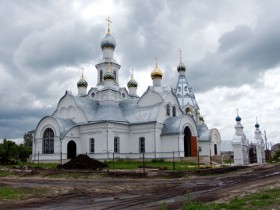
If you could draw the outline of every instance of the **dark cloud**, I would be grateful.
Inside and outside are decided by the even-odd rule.
[[[263,3],[259,1],[254,2],[226,1],[180,1],[165,0],[160,2],[146,0],[140,1],[122,0],[114,2],[114,8],[121,7],[123,14],[119,11],[113,12],[112,33],[117,43],[115,54],[122,67],[120,77],[129,78],[129,70],[133,68],[137,71],[143,71],[149,78],[155,64],[154,58],[158,57],[159,68],[164,72],[163,85],[174,85],[178,75],[176,68],[179,61],[178,48],[183,48],[183,59],[187,69],[187,77],[195,93],[202,92],[218,87],[234,87],[246,84],[252,85],[258,82],[257,78],[268,69],[279,65],[280,31],[278,26],[280,19],[278,2]],[[0,1],[0,24],[2,29],[0,36],[0,80],[1,84],[0,139],[5,137],[12,138],[21,137],[26,130],[34,129],[41,117],[51,114],[59,99],[67,88],[76,91],[76,83],[80,74],[79,69],[82,65],[94,65],[101,56],[100,42],[105,35],[105,16],[109,15],[104,10],[104,17],[87,19],[82,17],[82,12],[80,8],[86,8],[92,3],[86,0],[77,2],[64,0],[60,1],[51,0],[47,1],[15,1]],[[245,18],[253,18],[253,14],[255,19],[254,25]],[[141,86],[147,81],[138,81]],[[231,100],[236,95],[231,95],[227,100]],[[100,18],[104,18],[104,23],[100,24]],[[75,4],[80,4],[79,9],[75,8]]]
[[[208,52],[203,59],[191,64],[190,68],[194,70],[190,76],[193,84],[197,91],[203,91],[211,89],[217,86],[232,86],[230,87],[239,86],[245,84],[250,84],[257,83],[260,75],[269,69],[279,66],[280,62],[279,58],[280,50],[280,29],[276,28],[275,27],[280,20],[280,16],[269,22],[258,21],[256,27],[242,26],[237,26],[234,30],[224,33],[219,40],[219,47],[216,52]]]
[[[102,30],[99,26],[95,28],[89,28],[83,23],[77,22],[63,25],[57,25],[39,32],[35,32],[24,39],[16,51],[14,60],[19,69],[31,69],[35,71],[45,72],[46,69],[50,69],[61,66],[78,66],[82,63],[90,61],[94,57],[98,56],[99,54],[96,49],[100,46],[92,40],[97,40],[101,35]]]

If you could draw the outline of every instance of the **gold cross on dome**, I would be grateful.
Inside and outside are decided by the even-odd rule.
[[[84,69],[85,68],[81,67],[82,73],[82,78],[84,78],[84,77],[83,73]]]
[[[131,72],[131,78],[133,78],[133,74],[134,70],[132,67]]]
[[[179,50],[178,49],[180,56],[180,62],[182,62],[182,51],[180,47]]]
[[[237,109],[237,117],[238,115],[238,107]]]
[[[155,58],[156,64],[157,66],[157,62],[158,58],[156,56]]]
[[[109,15],[107,19],[106,17],[106,19],[108,26],[108,33],[110,33],[110,23],[112,23],[112,20],[111,22]]]

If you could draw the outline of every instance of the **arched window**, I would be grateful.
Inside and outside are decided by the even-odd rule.
[[[167,104],[166,111],[166,115],[169,116],[170,116],[170,106],[171,105]]]
[[[172,112],[173,117],[176,117],[176,107],[174,106],[173,105]]]
[[[113,72],[115,78],[115,82],[117,78],[116,71],[115,69]]]
[[[43,137],[43,153],[46,154],[50,154],[54,153],[54,133],[52,129],[51,128],[47,128],[44,132]]]
[[[140,137],[139,140],[139,153],[145,153],[145,138],[144,137]]]
[[[185,113],[188,114],[192,114],[192,112],[190,108],[186,108]]]
[[[94,153],[95,151],[95,139],[94,138],[90,138],[90,153]]]
[[[100,82],[104,81],[103,80],[103,70],[100,70]]]
[[[119,141],[119,137],[114,137],[114,153],[119,153],[120,152],[120,148],[119,145],[120,147]]]

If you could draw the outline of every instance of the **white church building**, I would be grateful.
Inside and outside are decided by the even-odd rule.
[[[86,154],[92,158],[103,159],[112,158],[113,153],[115,158],[134,159],[141,158],[144,152],[145,158],[171,158],[174,154],[180,158],[201,156],[220,155],[220,148],[221,138],[218,129],[209,129],[205,124],[195,97],[185,75],[186,68],[181,59],[177,68],[178,79],[176,87],[165,87],[162,83],[163,74],[157,63],[150,75],[154,86],[149,86],[141,96],[137,96],[137,83],[132,74],[126,88],[119,85],[119,73],[121,66],[114,58],[114,51],[116,47],[116,43],[110,32],[110,26],[108,21],[108,30],[101,43],[102,59],[95,66],[97,70],[97,85],[89,88],[83,74],[77,84],[78,95],[67,90],[59,101],[53,114],[40,120],[35,130],[33,148],[33,161],[37,160],[39,155],[40,161],[55,162],[72,158],[79,154]]]
[[[237,115],[236,119],[235,117],[236,122],[235,129],[235,134],[231,143],[232,143],[232,147],[234,158],[234,164],[237,165],[246,165],[254,163],[259,164],[265,163],[265,145],[260,128],[259,130],[260,125],[256,121],[254,134],[255,134],[254,138],[251,142],[251,144],[244,133],[244,128],[242,124],[241,123],[241,117]]]

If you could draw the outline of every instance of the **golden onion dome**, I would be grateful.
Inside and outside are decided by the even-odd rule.
[[[157,78],[162,79],[163,74],[159,68],[158,67],[157,62],[156,65],[154,69],[151,73],[151,78],[153,79]]]

